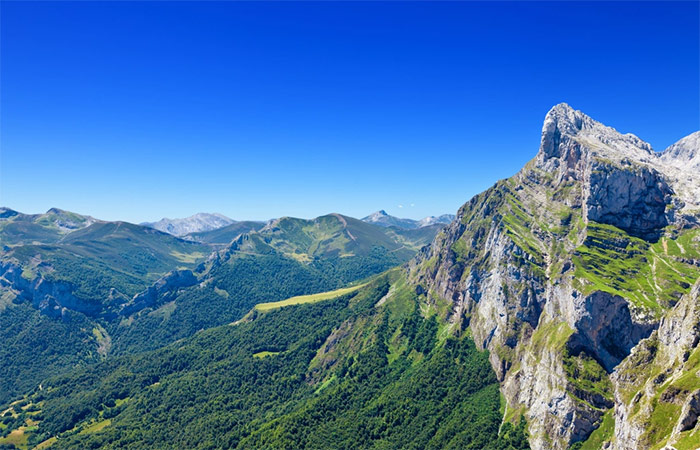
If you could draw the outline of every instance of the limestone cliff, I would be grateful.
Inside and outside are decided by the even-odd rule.
[[[528,421],[533,449],[564,448],[586,440],[596,430],[596,439],[614,442],[609,420],[618,401],[614,373],[638,343],[652,334],[680,298],[685,298],[700,273],[696,199],[692,195],[699,183],[698,174],[680,170],[672,153],[688,159],[694,138],[687,138],[661,155],[632,134],[622,134],[563,104],[555,106],[545,117],[539,153],[519,173],[471,199],[459,211],[455,220],[408,266],[409,277],[419,294],[425,294],[427,306],[449,305],[443,318],[456,329],[469,327],[478,346],[490,350],[491,362],[508,403],[506,420],[523,413]],[[627,419],[617,412],[618,423]],[[695,403],[689,402],[690,418]]]

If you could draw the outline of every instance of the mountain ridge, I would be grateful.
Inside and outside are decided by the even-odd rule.
[[[633,348],[653,334],[666,312],[683,296],[688,295],[699,274],[696,265],[698,214],[693,208],[695,199],[690,192],[700,184],[697,174],[683,179],[648,144],[631,134],[623,135],[562,103],[548,112],[544,121],[540,148],[536,155],[521,171],[470,200],[460,209],[455,220],[409,266],[409,277],[418,291],[426,294],[425,303],[447,309],[442,319],[458,328],[466,321],[479,348],[489,349],[492,368],[497,374],[510,409],[526,411],[532,446],[536,449],[563,448],[587,440],[603,421],[603,416],[620,406],[611,372],[627,358]],[[605,438],[615,448],[628,448],[624,438],[634,423],[618,421]],[[642,439],[635,441],[638,449],[651,445]]]
[[[438,216],[428,216],[422,219],[418,220],[397,217],[389,215],[385,210],[379,210],[361,219],[362,221],[375,224],[380,226],[389,227],[393,226],[395,227],[407,229],[414,229],[439,224],[447,224],[454,219],[454,214],[445,214]]]

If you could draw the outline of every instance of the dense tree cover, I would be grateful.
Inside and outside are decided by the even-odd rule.
[[[5,404],[15,397],[36,387],[41,380],[55,374],[59,368],[66,369],[98,360],[92,334],[92,328],[86,318],[80,313],[67,314],[63,319],[54,319],[40,313],[27,304],[9,304],[0,311],[0,373],[0,405]]]
[[[366,255],[346,257],[333,257],[315,258],[311,265],[321,272],[326,274],[336,281],[337,288],[352,281],[365,278],[385,271],[406,261],[407,259],[381,246],[373,246]]]
[[[168,304],[158,304],[130,318],[116,316],[88,317],[80,313],[67,311],[63,318],[51,318],[41,314],[27,303],[9,305],[0,311],[0,405],[6,404],[16,396],[38,385],[40,381],[48,376],[62,373],[79,364],[96,362],[100,360],[97,350],[99,343],[93,332],[98,326],[109,333],[111,356],[155,349],[181,338],[188,337],[201,330],[233,322],[241,318],[257,303],[282,300],[289,297],[335,289],[351,281],[372,275],[398,264],[396,258],[384,248],[376,247],[368,255],[344,258],[316,259],[309,264],[305,264],[276,252],[260,255],[238,255],[226,263],[215,267],[207,276],[207,282],[184,290],[170,298],[160,300]],[[54,255],[61,264],[63,277],[80,280],[80,291],[107,292],[109,286],[116,285],[121,289],[131,292],[141,281],[119,271],[101,271],[104,264],[90,260],[70,258],[64,260],[59,252]]]
[[[276,252],[256,255],[239,255],[224,263],[213,268],[206,283],[182,291],[172,303],[154,311],[150,310],[144,311],[131,321],[120,324],[113,324],[109,329],[114,338],[113,353],[118,354],[155,349],[170,342],[193,334],[198,331],[238,320],[258,303],[278,301],[295,296],[333,290],[353,281],[377,274],[397,265],[399,261],[383,247],[374,247],[368,255],[342,258],[317,258],[309,264],[305,264]]]
[[[501,420],[498,386],[485,353],[479,352],[467,338],[438,341],[436,320],[422,320],[415,305],[412,313],[400,320],[389,320],[387,309],[374,307],[390,288],[385,276],[361,290],[335,300],[284,308],[255,316],[252,321],[203,331],[188,339],[154,351],[112,359],[47,381],[45,390],[37,390],[25,401],[41,406],[39,428],[29,436],[31,444],[58,435],[54,448],[399,448],[485,448],[514,450],[528,447],[522,427],[504,426],[499,435]],[[367,323],[360,346],[317,381],[309,377],[311,363],[333,330],[341,325],[361,320]],[[389,362],[389,340],[398,334],[406,345],[400,355]],[[108,420],[112,421],[101,431],[85,432],[89,424]],[[260,358],[260,352],[271,352],[270,356]]]
[[[412,337],[406,358],[401,358],[389,365],[388,358],[386,321],[377,329],[377,339],[371,347],[348,361],[346,367],[341,368],[341,381],[322,395],[311,399],[301,408],[259,429],[239,445],[244,448],[388,448],[417,449],[436,448],[494,449],[529,448],[523,432],[513,434],[511,426],[499,439],[498,430],[501,422],[499,389],[485,353],[479,353],[469,339],[449,339],[442,345],[435,347],[436,321],[430,320],[419,323],[409,319],[402,331]],[[420,353],[418,361],[410,357],[411,350]]]

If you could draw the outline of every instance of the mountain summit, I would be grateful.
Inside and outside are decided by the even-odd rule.
[[[221,214],[215,213],[199,213],[188,217],[172,219],[164,218],[156,222],[149,222],[141,223],[141,225],[146,226],[177,236],[183,236],[187,234],[215,230],[235,223],[235,221]]]
[[[383,210],[379,210],[361,219],[362,221],[385,227],[396,227],[406,229],[415,229],[440,224],[448,224],[454,219],[454,215],[450,214],[446,214],[438,216],[429,216],[420,220],[416,220],[396,217],[390,215]]]
[[[592,438],[618,449],[643,448],[679,442],[697,425],[698,359],[700,355],[700,315],[676,321],[672,332],[668,317],[684,317],[682,311],[697,311],[700,269],[699,172],[685,169],[698,152],[697,132],[659,154],[650,145],[632,134],[621,134],[563,103],[552,108],[545,117],[539,153],[521,171],[471,199],[459,210],[456,218],[410,266],[409,278],[426,303],[448,312],[442,318],[457,330],[468,326],[478,347],[488,349],[510,411],[523,411],[529,424],[530,444],[536,449],[564,448]]]

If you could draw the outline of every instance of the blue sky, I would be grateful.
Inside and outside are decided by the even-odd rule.
[[[142,221],[185,216],[201,211],[220,212],[236,219],[264,219],[285,215],[312,217],[333,211],[360,217],[378,209],[406,218],[453,212],[473,195],[515,172],[537,152],[542,121],[550,107],[562,101],[623,132],[633,132],[660,150],[700,127],[698,2],[539,2],[353,3],[163,2],[3,2],[0,6],[1,117],[0,204],[34,214],[54,206],[110,220]]]

